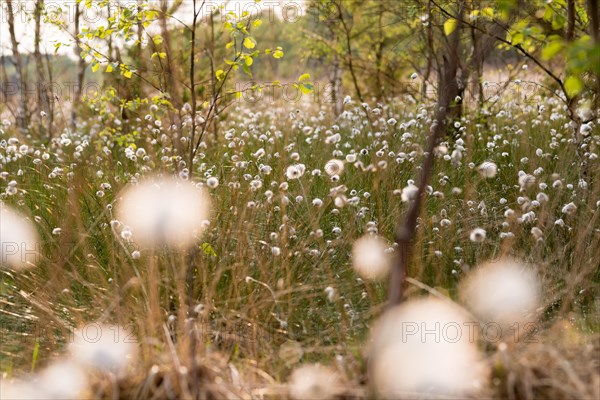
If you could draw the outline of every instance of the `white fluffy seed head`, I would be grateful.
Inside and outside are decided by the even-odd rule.
[[[378,398],[390,399],[417,398],[436,398],[442,396],[466,397],[475,395],[485,383],[485,368],[478,350],[475,331],[469,335],[470,320],[465,310],[449,301],[431,298],[426,298],[407,302],[387,312],[374,327],[369,348],[370,380],[372,387]]]
[[[475,315],[483,321],[496,323],[503,327],[502,331],[508,335],[516,333],[508,328],[518,323],[522,332],[524,323],[535,320],[535,314],[540,300],[541,285],[537,274],[532,267],[511,259],[504,259],[499,261],[487,263],[473,270],[460,287],[460,296],[462,300]]]
[[[340,176],[344,169],[344,165],[343,161],[336,159],[332,159],[326,163],[324,168],[326,173],[330,176],[334,176],[335,175]]]
[[[5,399],[75,399],[88,397],[86,391],[88,387],[87,377],[83,368],[79,365],[72,361],[58,361],[51,364],[41,371],[31,376],[26,380],[12,380],[4,379],[0,380],[0,398]]]
[[[86,325],[80,329],[76,330],[74,334],[74,339],[69,348],[73,360],[82,366],[95,368],[99,370],[108,371],[118,375],[126,373],[129,365],[136,359],[138,352],[137,342],[130,329],[116,325],[108,325],[94,323]]]
[[[521,174],[518,179],[518,182],[520,187],[523,191],[533,187],[535,185],[536,179],[533,175],[527,174]]]
[[[151,247],[158,244],[187,245],[194,241],[196,235],[206,227],[205,221],[209,218],[209,197],[189,182],[177,179],[165,178],[149,178],[138,184],[127,187],[122,196],[122,200],[117,209],[117,217],[124,225],[128,226],[132,233],[132,240],[138,245]]]
[[[415,185],[411,184],[403,188],[401,194],[401,199],[403,202],[407,202],[415,200],[418,194],[418,187]]]
[[[289,166],[286,170],[286,176],[288,180],[297,179],[298,179],[304,174],[305,170],[306,169],[304,164],[296,164]]]
[[[38,234],[32,222],[19,213],[0,203],[0,267],[10,267],[16,270],[22,270],[34,266],[38,260],[40,243]]]
[[[563,206],[562,210],[561,210],[563,214],[574,214],[577,210],[577,206],[572,202]]]
[[[485,178],[494,178],[497,174],[497,166],[494,162],[488,161],[484,161],[478,168],[477,170],[480,175]]]
[[[206,182],[207,186],[212,189],[218,187],[219,183],[219,182],[218,178],[214,177],[209,177]]]
[[[362,278],[372,280],[380,280],[388,274],[390,268],[391,258],[386,251],[389,247],[385,240],[376,235],[367,234],[354,242],[352,250],[352,261],[354,269]]]
[[[87,387],[87,378],[84,370],[72,360],[67,361],[59,361],[50,365],[40,372],[40,384],[47,398],[57,399],[76,398],[81,398]]]
[[[486,238],[486,232],[484,229],[480,228],[476,228],[471,231],[471,232],[469,236],[470,240],[475,243],[482,243]]]
[[[290,398],[294,400],[327,400],[335,398],[342,388],[341,379],[338,373],[328,367],[318,364],[302,366],[294,370],[288,383],[288,389]]]

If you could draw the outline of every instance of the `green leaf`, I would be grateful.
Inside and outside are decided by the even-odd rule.
[[[33,373],[35,369],[35,367],[39,357],[40,344],[39,341],[36,340],[36,344],[35,342],[32,358],[31,371]]]
[[[301,84],[300,85],[300,89],[303,94],[309,94],[314,90],[314,86],[312,84],[308,83],[303,83]]]
[[[243,44],[245,48],[251,49],[255,48],[256,44],[256,43],[255,39],[249,36],[245,38]]]
[[[512,36],[511,44],[515,46],[523,42],[524,40],[524,35],[521,33],[517,33]]]
[[[546,60],[550,60],[564,48],[564,42],[561,40],[554,40],[544,46],[541,53],[542,59]]]
[[[250,77],[252,78],[252,74],[248,66],[249,65],[243,64],[243,69],[246,74]]]
[[[584,87],[584,85],[582,81],[579,77],[572,75],[567,77],[564,83],[565,90],[567,94],[570,98],[574,97],[582,91]]]
[[[206,254],[204,255],[216,257],[217,255],[212,246],[208,243],[205,242],[200,246],[203,251]]]
[[[456,19],[452,18],[449,18],[444,24],[444,32],[446,36],[449,36],[456,28],[458,24],[458,22]]]
[[[492,19],[494,15],[494,9],[491,7],[487,7],[481,10],[481,15],[488,18],[488,19]]]

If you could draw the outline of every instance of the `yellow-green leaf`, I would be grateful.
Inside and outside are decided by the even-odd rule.
[[[277,59],[282,58],[284,56],[284,52],[281,50],[278,49],[273,52],[273,57]]]
[[[126,78],[130,79],[132,76],[132,71],[130,70],[124,70],[123,72],[123,76]]]
[[[488,18],[492,18],[494,15],[494,9],[491,7],[487,7],[483,9],[482,8],[481,13],[482,15]]]
[[[458,24],[458,22],[456,19],[452,18],[449,18],[444,24],[444,32],[446,36],[449,36],[456,28]]]
[[[301,75],[298,80],[300,82],[310,79],[310,74],[306,73],[302,75]]]
[[[253,58],[249,56],[248,55],[245,59],[246,64],[247,66],[251,66],[253,63]]]
[[[221,81],[225,78],[225,74],[223,70],[217,70],[215,74],[217,79],[217,80]]]
[[[312,84],[307,83],[303,83],[301,84],[300,85],[300,89],[303,94],[309,94],[313,91],[314,87]]]
[[[100,64],[98,62],[94,61],[92,64],[92,72],[94,72],[98,71]]]
[[[205,255],[212,256],[217,256],[216,252],[214,250],[210,244],[205,242],[206,243],[202,243],[201,248],[205,254]]]
[[[566,91],[568,96],[572,98],[578,94],[583,90],[584,86],[583,82],[582,81],[579,77],[571,75],[567,77],[564,83],[565,91]]]
[[[249,36],[245,38],[243,43],[245,47],[249,49],[253,49],[256,45],[256,41],[251,37],[250,38]]]
[[[256,28],[261,26],[262,24],[262,20],[258,19],[252,22],[252,26]]]
[[[114,69],[111,63],[108,63],[105,72],[107,73],[111,73]]]
[[[523,42],[524,38],[523,34],[519,33],[517,33],[512,36],[511,44],[515,46]]]
[[[562,50],[564,46],[564,42],[561,40],[554,40],[546,45],[542,50],[541,55],[544,60],[549,60],[551,59]]]

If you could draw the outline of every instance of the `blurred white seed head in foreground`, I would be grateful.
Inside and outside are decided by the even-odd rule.
[[[38,256],[39,238],[36,230],[32,222],[22,215],[14,211],[8,207],[0,203],[0,267],[11,267],[18,270],[34,266]]]
[[[133,241],[140,245],[149,247],[159,244],[184,245],[190,244],[206,224],[209,216],[210,204],[209,197],[200,189],[187,181],[170,178],[149,178],[136,185],[126,188],[122,196],[122,200],[117,210],[117,217],[125,225],[129,227],[133,235]]]
[[[120,375],[126,372],[128,366],[136,359],[138,352],[137,340],[132,334],[131,330],[121,326],[113,325],[94,324],[89,324],[74,332],[74,339],[69,348],[73,360],[81,365],[111,372],[115,374]]]
[[[391,261],[391,256],[386,251],[389,247],[386,241],[378,235],[367,234],[354,242],[352,250],[352,262],[355,270],[363,279],[379,280],[387,276],[390,269]]]
[[[426,298],[407,302],[390,310],[378,321],[373,330],[369,349],[370,377],[372,387],[378,398],[392,399],[413,398],[428,398],[434,396],[456,396],[463,397],[473,395],[481,389],[485,380],[485,368],[477,347],[475,331],[469,329],[470,320],[465,310],[449,301],[432,298]]]
[[[39,373],[27,378],[12,381],[0,380],[0,398],[13,400],[18,399],[28,400],[39,399],[49,400],[53,399],[57,400],[83,398],[88,384],[86,375],[83,369],[78,365],[71,361],[58,361],[51,364]]]
[[[505,328],[512,326],[516,323],[522,324],[535,320],[536,309],[539,305],[541,286],[538,276],[534,269],[517,261],[509,259],[505,259],[485,264],[473,270],[460,287],[460,298],[477,317],[486,322],[494,322]],[[507,334],[513,334],[507,328]]]
[[[289,395],[292,400],[326,400],[335,398],[342,388],[341,379],[338,373],[328,367],[318,364],[302,366],[294,370],[290,378],[288,385]]]

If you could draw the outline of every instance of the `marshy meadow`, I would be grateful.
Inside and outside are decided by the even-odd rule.
[[[600,8],[598,0],[284,0],[280,1],[124,0],[1,0],[0,17],[0,399],[516,399],[600,399]]]

